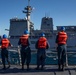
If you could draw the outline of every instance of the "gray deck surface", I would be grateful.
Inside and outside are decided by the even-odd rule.
[[[26,65],[24,70],[21,70],[21,66],[19,65],[10,65],[12,66],[8,69],[4,70],[2,70],[2,65],[0,65],[0,75],[76,75],[76,66],[71,66],[65,67],[65,71],[58,71],[57,67],[58,69],[58,66],[56,65],[47,65],[45,66],[45,70],[35,70],[36,66],[37,65],[30,65],[30,70],[28,72],[26,69]]]

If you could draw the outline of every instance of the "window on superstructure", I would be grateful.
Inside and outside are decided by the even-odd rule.
[[[75,28],[73,27],[70,28],[73,30],[75,30]]]
[[[74,27],[71,27],[71,29],[74,29]]]
[[[48,18],[47,18],[44,20],[48,20]]]
[[[46,21],[43,23],[46,24]]]
[[[15,36],[11,36],[9,37],[13,39],[14,37]]]
[[[47,24],[47,26],[50,26],[50,24]]]

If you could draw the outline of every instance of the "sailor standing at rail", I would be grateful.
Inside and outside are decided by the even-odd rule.
[[[21,54],[21,58],[22,70],[24,69],[25,60],[26,60],[27,70],[29,70],[29,66],[31,59],[31,51],[29,45],[30,45],[29,42],[29,38],[28,40],[29,36],[29,32],[26,30],[25,30],[23,35],[21,36],[19,40],[18,45],[21,45],[21,52],[20,50]]]
[[[45,39],[45,34],[43,33],[41,33],[40,37],[36,43],[35,48],[36,46],[37,52],[37,68],[36,69],[38,70],[41,64],[41,70],[43,70],[45,65],[46,52],[45,50],[49,48],[50,47],[48,42],[46,38]]]
[[[10,44],[10,42],[7,38],[7,36],[8,35],[4,34],[2,39],[0,43],[1,44],[0,48],[1,46],[1,55],[2,59],[3,69],[6,69],[5,63],[5,59],[7,59],[8,65],[9,65],[8,68],[10,67],[10,63],[8,59],[8,47],[13,45]]]
[[[65,27],[61,27],[61,31],[57,33],[59,34],[56,36],[56,46],[58,54],[58,69],[64,71],[64,67],[66,60],[66,47],[67,37],[67,33],[65,31]]]

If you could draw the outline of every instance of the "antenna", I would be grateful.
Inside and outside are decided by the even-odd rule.
[[[45,17],[48,17],[48,15],[45,11]]]
[[[46,18],[46,14],[45,12],[45,16]]]
[[[30,0],[28,0],[28,7],[30,4]]]
[[[46,12],[48,13],[45,13],[45,17],[49,17],[50,16],[50,12]]]

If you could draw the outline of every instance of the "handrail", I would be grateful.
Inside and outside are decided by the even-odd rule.
[[[18,53],[19,57],[20,64],[19,62],[20,65],[21,63],[21,59],[20,48],[16,47],[13,47],[8,49],[9,52],[13,52]],[[52,53],[53,54],[57,54],[57,51],[56,50],[52,51],[54,50],[46,50],[46,56],[48,57],[52,57],[52,58],[56,57],[57,60],[57,56],[55,55],[56,56],[51,56]],[[75,54],[76,52],[75,52],[70,51],[66,52],[66,66],[68,66],[68,58],[67,54]],[[30,54],[37,53],[37,50],[35,49],[30,51],[32,51],[32,53]],[[50,55],[48,55],[49,53]],[[1,59],[0,61],[1,63]],[[10,58],[11,58],[11,57],[10,56]]]

